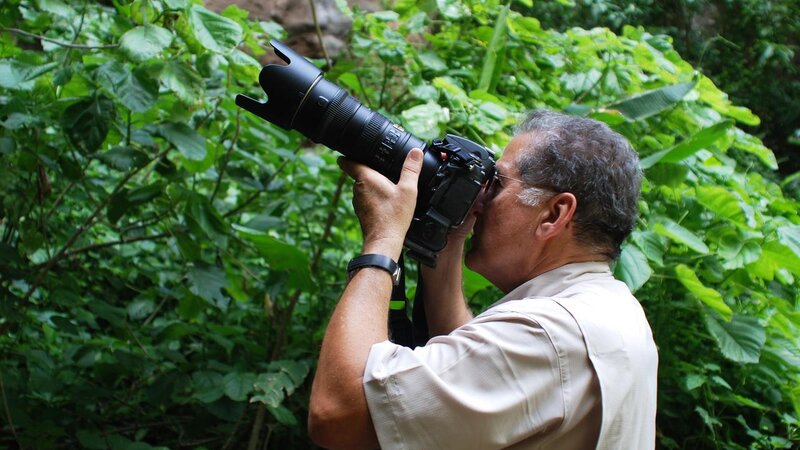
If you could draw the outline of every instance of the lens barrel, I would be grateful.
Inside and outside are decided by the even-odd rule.
[[[259,77],[260,84],[269,97],[267,103],[261,103],[242,95],[237,95],[236,104],[288,130],[295,129],[315,142],[320,143],[376,170],[394,182],[398,180],[407,154],[413,148],[420,148],[425,152],[419,185],[426,186],[436,173],[441,163],[439,155],[427,150],[427,144],[382,115],[365,106],[338,86],[324,78],[321,71],[303,57],[278,41],[273,39],[272,44],[276,52],[288,65],[271,64],[264,67]]]

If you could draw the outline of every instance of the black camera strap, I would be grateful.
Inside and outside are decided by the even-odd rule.
[[[388,321],[390,340],[397,344],[413,348],[413,333],[412,324],[408,314],[408,303],[405,290],[405,266],[403,254],[401,253],[398,263],[401,268],[401,273],[399,282],[393,287],[391,295]]]
[[[402,269],[399,283],[393,287],[390,303],[389,317],[388,318],[390,338],[393,343],[411,348],[426,345],[428,338],[427,320],[425,314],[423,295],[423,283],[419,270],[418,275],[417,287],[410,319],[405,287],[405,262],[402,253],[398,262]]]

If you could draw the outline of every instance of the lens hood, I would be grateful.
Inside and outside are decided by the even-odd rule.
[[[307,94],[322,77],[321,70],[278,40],[271,40],[270,43],[279,57],[288,64],[284,65],[278,64],[269,64],[263,67],[259,76],[259,83],[267,95],[268,101],[264,104],[244,95],[236,95],[236,104],[268,121],[288,130],[293,128],[294,119]]]

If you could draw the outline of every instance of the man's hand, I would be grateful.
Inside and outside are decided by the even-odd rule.
[[[423,152],[416,148],[410,151],[403,166],[399,180],[396,185],[380,173],[364,165],[345,158],[339,158],[339,166],[355,180],[353,205],[360,222],[363,234],[365,253],[382,253],[396,260],[399,256],[407,232],[411,222],[416,204],[418,179],[422,168]]]

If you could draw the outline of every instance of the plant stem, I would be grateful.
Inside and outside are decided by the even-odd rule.
[[[311,11],[314,24],[318,40],[324,57],[326,61],[326,68],[329,69],[332,67],[332,63],[325,46],[323,36],[320,25],[317,18],[315,2],[314,0],[309,0],[309,4]]]
[[[222,180],[223,176],[231,157],[234,148],[238,140],[240,133],[240,117],[241,109],[237,108],[236,119],[236,123],[235,132],[228,149],[225,155],[222,165],[220,168],[214,189],[211,195],[210,200],[212,202],[218,193]]]
[[[119,44],[104,45],[96,46],[78,44],[62,42],[45,36],[39,35],[15,28],[0,27],[0,32],[4,31],[22,35],[48,42],[68,48],[83,49],[101,49],[118,48]]]

